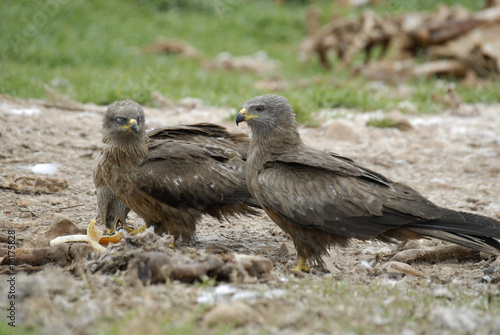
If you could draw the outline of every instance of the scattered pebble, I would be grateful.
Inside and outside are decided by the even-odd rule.
[[[39,201],[35,199],[25,198],[20,198],[16,200],[17,205],[20,207],[39,206],[43,204]]]
[[[342,141],[353,142],[358,143],[362,141],[362,137],[360,133],[355,129],[352,122],[344,120],[332,120],[326,127],[324,134],[325,137],[330,139]]]

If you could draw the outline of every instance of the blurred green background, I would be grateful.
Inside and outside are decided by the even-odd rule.
[[[380,109],[390,111],[402,98],[372,94],[366,86],[368,80],[358,77],[352,78],[346,68],[337,66],[339,61],[333,58],[334,66],[329,72],[323,69],[316,58],[304,63],[298,59],[298,46],[307,32],[305,13],[311,4],[322,10],[322,25],[333,15],[359,15],[367,9],[342,6],[333,1],[285,1],[281,6],[270,0],[217,0],[213,1],[191,0],[139,0],[81,1],[54,0],[46,1],[6,0],[0,6],[0,93],[25,98],[46,98],[45,85],[57,92],[77,101],[107,104],[119,99],[132,98],[143,104],[155,105],[150,93],[156,90],[169,99],[177,100],[187,97],[200,98],[204,104],[237,108],[250,97],[271,92],[254,87],[256,81],[276,78],[291,82],[298,80],[310,80],[313,84],[300,87],[291,85],[278,93],[289,98],[301,121],[311,122],[311,114],[321,108],[341,106],[366,111]],[[144,48],[154,42],[157,35],[180,40],[191,45],[209,59],[215,59],[220,52],[228,52],[235,56],[250,55],[264,50],[270,58],[278,60],[281,64],[277,72],[261,74],[222,70],[206,69],[201,60],[163,53],[157,54],[145,53]],[[408,83],[416,88],[410,99],[421,112],[436,112],[441,109],[429,97],[429,93],[447,89],[446,85],[431,78]],[[435,9],[438,2],[429,0],[388,0],[369,8],[384,15],[411,11]],[[467,102],[487,102],[496,100],[496,87],[488,84],[478,88],[461,87],[458,83],[457,90]],[[460,1],[438,1],[450,5],[458,3],[474,11],[482,8],[486,1],[464,0]]]

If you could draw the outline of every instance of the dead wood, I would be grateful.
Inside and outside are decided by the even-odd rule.
[[[452,75],[457,78],[461,78],[465,77],[466,73],[466,69],[464,68],[463,63],[457,60],[438,60],[434,61],[431,61],[416,65],[413,69],[412,77],[427,77],[437,75]]]
[[[203,280],[209,278],[226,281],[244,281],[249,277],[260,278],[268,274],[273,269],[273,263],[267,259],[261,256],[226,254],[219,255],[209,254],[204,254],[193,257],[182,255],[171,256],[166,253],[160,252],[148,252],[140,255],[132,260],[129,265],[126,272],[129,283],[136,284],[140,281],[144,285],[163,283],[169,280],[178,280],[184,282],[191,282]]]
[[[394,58],[398,61],[405,59],[414,59],[418,55],[425,55],[426,61],[422,64],[416,65],[407,71],[396,66],[392,68],[385,66],[380,70],[376,68],[368,70],[356,68],[355,74],[366,72],[372,76],[398,80],[423,76],[444,75],[465,78],[468,72],[472,70],[479,76],[484,77],[500,73],[500,33],[500,6],[489,6],[477,12],[471,12],[460,6],[448,7],[441,5],[434,13],[422,12],[382,17],[372,11],[355,18],[335,18],[319,29],[319,16],[313,8],[308,12],[306,18],[309,33],[303,40],[300,47],[300,55],[306,61],[316,54],[325,69],[330,69],[332,65],[328,56],[331,51],[341,60],[342,64],[351,64],[358,54],[364,55],[365,67],[370,61],[373,48],[380,48],[379,58],[384,58],[390,45],[394,50]]]
[[[7,266],[14,265],[17,271],[21,265],[38,266],[42,266],[48,264],[54,264],[60,266],[66,266],[71,264],[74,260],[78,260],[86,258],[93,252],[92,247],[85,244],[62,244],[54,247],[32,248],[19,248],[10,253],[4,248],[0,248],[0,255],[4,255],[0,257],[0,266]]]
[[[477,251],[464,247],[456,245],[446,245],[444,246],[439,246],[427,248],[403,250],[399,252],[391,258],[391,261],[401,262],[405,263],[417,261],[436,262],[441,262],[447,259],[456,259],[460,260],[475,259],[479,259],[480,253]]]

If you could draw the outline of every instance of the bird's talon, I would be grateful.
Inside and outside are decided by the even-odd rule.
[[[128,233],[132,233],[136,230],[134,228],[126,225],[123,225],[123,227]]]
[[[311,268],[307,263],[306,259],[302,257],[299,257],[296,267],[292,268],[293,271],[306,272],[310,272]]]
[[[145,231],[148,228],[146,227],[148,226],[144,225],[140,227],[136,229],[135,229],[131,227],[125,226],[123,227],[130,233],[128,234],[135,235]]]

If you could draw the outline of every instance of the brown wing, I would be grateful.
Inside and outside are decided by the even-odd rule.
[[[341,176],[356,177],[366,179],[379,184],[388,186],[393,183],[393,182],[381,174],[355,164],[352,159],[334,153],[318,151],[305,146],[278,155],[274,155],[270,161],[276,161],[293,164],[300,164],[306,166],[314,167],[332,172]]]
[[[223,127],[219,125],[207,123],[200,123],[191,125],[166,127],[152,130],[147,133],[152,142],[167,140],[177,140],[197,143],[201,143],[225,146],[237,151],[244,160],[246,160],[249,143],[249,138],[246,134],[240,133],[230,133]]]
[[[156,199],[173,207],[203,209],[210,206],[223,206],[239,204],[251,197],[247,189],[243,171],[244,163],[237,152],[228,148],[206,144],[199,144],[180,141],[161,141],[158,145],[150,147],[148,156],[137,172],[137,182],[142,190]]]
[[[322,157],[326,161],[333,160],[327,169],[303,164],[311,160],[311,156],[303,156],[302,163],[277,161],[267,163],[257,177],[255,185],[257,200],[299,227],[320,229],[336,235],[366,239],[373,238],[387,231],[412,222],[436,219],[441,216],[441,210],[418,193],[404,184],[394,183],[379,175],[350,163],[325,153],[328,157]],[[319,165],[317,160],[314,164]]]

